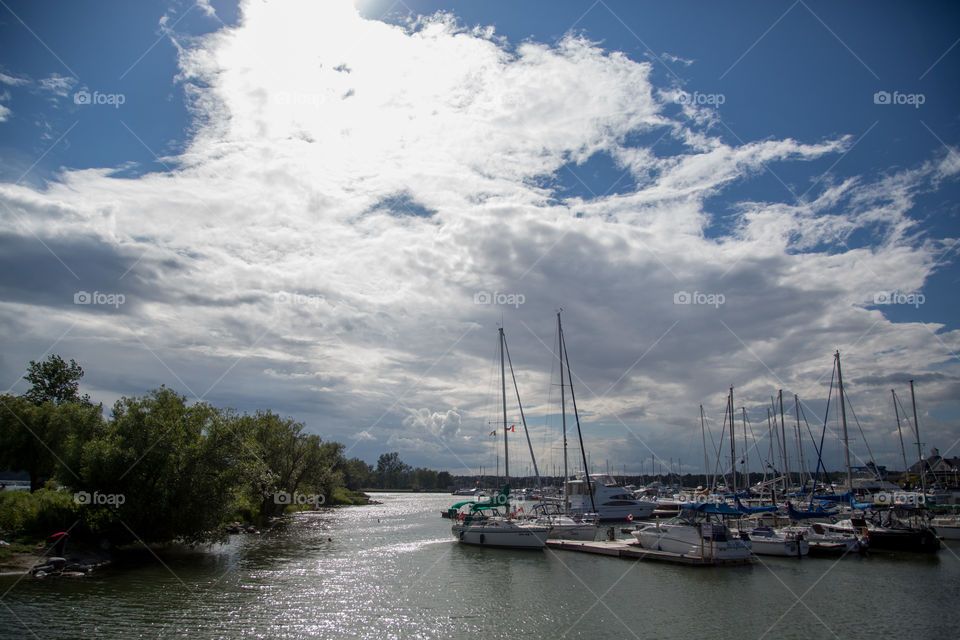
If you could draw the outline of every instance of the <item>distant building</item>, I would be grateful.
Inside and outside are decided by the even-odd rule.
[[[918,476],[923,473],[927,483],[943,483],[952,485],[957,484],[958,474],[960,470],[960,457],[945,458],[941,456],[937,448],[931,448],[930,455],[926,458],[909,466],[907,472],[908,476]]]

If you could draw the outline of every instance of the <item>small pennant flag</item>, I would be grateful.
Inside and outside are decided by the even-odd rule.
[[[633,519],[633,515],[629,513],[626,519],[628,521],[632,521]]]
[[[490,432],[489,436],[494,437],[495,437],[496,433],[496,431],[495,430]]]
[[[515,432],[515,425],[511,425],[507,430],[513,432]]]

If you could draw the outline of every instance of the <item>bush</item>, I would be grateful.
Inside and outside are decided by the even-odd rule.
[[[44,538],[56,532],[70,529],[80,519],[79,506],[74,502],[73,493],[66,490],[57,490],[51,487],[47,486],[33,493],[22,491],[5,491],[0,494],[0,527],[11,536]]]

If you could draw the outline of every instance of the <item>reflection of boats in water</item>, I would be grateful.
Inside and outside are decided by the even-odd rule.
[[[727,559],[748,559],[753,557],[750,539],[745,534],[742,538],[732,532],[726,524],[725,518],[739,516],[738,512],[725,504],[696,503],[683,506],[679,515],[665,522],[650,522],[640,525],[632,534],[641,546],[647,549],[656,550],[720,560]]]

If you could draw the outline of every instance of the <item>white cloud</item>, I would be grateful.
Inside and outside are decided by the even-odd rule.
[[[920,237],[910,214],[916,195],[957,174],[954,156],[872,180],[851,178],[814,189],[808,198],[739,203],[726,232],[712,237],[704,231],[720,218],[708,199],[781,163],[799,163],[843,153],[851,143],[845,136],[813,141],[774,139],[731,145],[710,132],[708,110],[686,105],[680,115],[650,77],[650,65],[569,36],[554,47],[528,41],[510,50],[488,29],[464,29],[446,15],[397,26],[361,18],[350,3],[247,2],[237,27],[220,30],[182,50],[180,63],[198,130],[170,172],[119,180],[105,170],[69,171],[42,191],[0,184],[4,228],[17,239],[40,237],[77,278],[43,248],[31,255],[38,279],[9,283],[0,311],[7,344],[18,344],[3,364],[11,374],[62,334],[57,350],[84,363],[91,385],[110,397],[167,384],[222,405],[271,408],[300,417],[328,437],[375,450],[383,443],[415,464],[474,468],[492,457],[488,422],[498,420],[494,327],[503,315],[537,450],[550,460],[557,424],[539,425],[558,406],[550,377],[554,312],[563,306],[589,447],[617,465],[689,448],[699,402],[718,408],[731,381],[745,405],[764,409],[772,389],[783,387],[811,400],[823,397],[822,375],[837,344],[850,358],[848,371],[879,376],[938,371],[925,390],[942,404],[956,386],[958,335],[928,323],[892,323],[868,304],[874,290],[921,289],[945,247]],[[606,153],[637,181],[637,189],[616,195],[558,200],[550,187],[596,153]],[[115,311],[71,304],[74,290],[125,291],[129,303]],[[665,132],[684,152],[664,158],[626,142],[629,133]],[[883,424],[886,387],[866,384],[856,408],[873,424]],[[723,293],[723,307],[673,304],[677,291]],[[523,294],[517,307],[474,304],[477,291]],[[843,246],[857,229],[880,234],[870,246]]]

